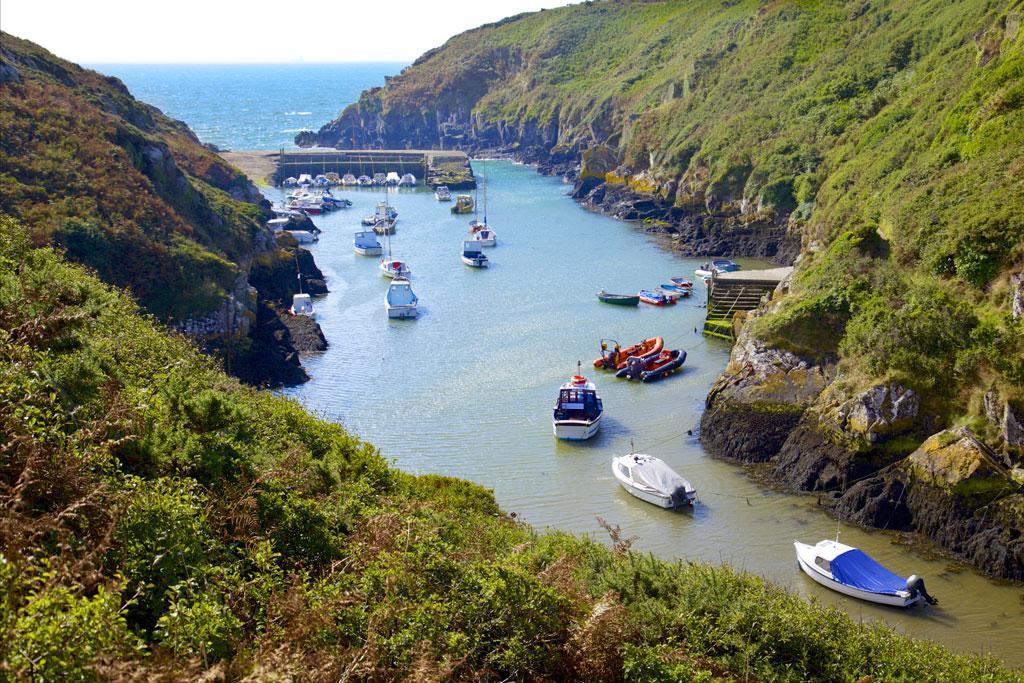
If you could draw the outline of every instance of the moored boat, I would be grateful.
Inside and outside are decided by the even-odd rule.
[[[572,440],[587,440],[599,431],[603,412],[603,404],[594,384],[578,373],[561,386],[554,408],[552,422],[554,435],[559,439]]]
[[[372,183],[376,186],[385,186],[387,177],[385,173],[374,173]]]
[[[299,183],[296,177],[289,176],[281,183],[285,187],[294,187]]]
[[[728,259],[720,258],[722,259],[714,259],[702,265],[695,271],[695,276],[707,279],[711,277],[715,274],[727,272],[732,272],[740,270],[741,266]]]
[[[408,280],[403,277],[395,277],[389,286],[385,299],[385,308],[389,318],[398,319],[415,318],[418,313],[418,298],[413,291]]]
[[[629,306],[637,306],[639,303],[639,295],[616,294],[607,292],[602,289],[596,294],[600,301],[614,305]]]
[[[457,195],[455,203],[451,208],[451,213],[456,214],[467,214],[473,212],[474,203],[472,197],[469,195]]]
[[[417,180],[415,176],[411,173],[403,174],[398,182],[399,186],[407,187],[411,187],[416,186]]]
[[[407,263],[399,260],[382,258],[380,261],[380,268],[384,277],[395,278],[401,277],[407,279],[411,276],[411,270]]]
[[[396,225],[396,219],[382,219],[374,224],[372,230],[375,233],[379,235],[390,235],[395,234],[396,230],[395,223]]]
[[[666,509],[692,506],[696,498],[696,491],[689,481],[683,478],[662,460],[647,454],[630,453],[622,456],[614,457],[612,461],[612,473],[626,491],[637,498]]]
[[[386,174],[384,184],[390,186],[396,186],[400,184],[401,178],[397,172],[392,171]]]
[[[795,541],[794,545],[800,569],[817,583],[848,596],[885,605],[907,607],[923,600],[930,604],[937,604],[936,600],[925,591],[924,581],[915,575],[905,578],[894,573],[859,549],[831,540],[822,540],[813,546]]]
[[[447,202],[452,200],[451,192],[447,186],[442,185],[435,188],[435,197],[437,201],[443,202]]]
[[[692,281],[686,278],[682,277],[671,277],[669,281],[678,287],[690,288],[692,289],[693,285]]]
[[[315,317],[316,312],[309,294],[300,292],[293,295],[293,301],[289,310],[292,315],[303,315],[309,317]]]
[[[382,254],[382,246],[373,231],[361,231],[354,233],[353,248],[356,253],[365,256],[378,256]]]
[[[663,291],[671,292],[681,297],[689,297],[692,293],[692,288],[680,286],[673,283],[664,283],[660,285],[660,289]]]
[[[319,238],[315,232],[303,230],[286,230],[286,232],[296,239],[301,244],[317,242]]]
[[[481,245],[477,242],[473,240],[463,241],[463,246],[461,256],[462,263],[475,268],[483,268],[489,265],[488,257],[482,252]]]
[[[617,371],[616,377],[639,380],[643,382],[648,382],[660,379],[676,371],[684,364],[686,357],[686,352],[678,349],[674,350],[663,349],[660,353],[654,356],[645,358],[632,357],[627,359],[626,366]]]
[[[470,229],[471,239],[477,242],[483,247],[492,247],[496,246],[496,233],[485,225]]]
[[[341,179],[341,186],[354,186],[358,184],[358,180],[354,175],[350,173],[346,173]]]
[[[373,180],[370,176],[366,175],[361,175],[357,180],[357,184],[360,186],[373,186]]]
[[[283,217],[274,218],[267,221],[267,227],[273,231],[277,232],[286,228],[291,222],[290,218],[281,216]]]
[[[625,367],[627,359],[631,357],[649,358],[658,355],[664,349],[664,339],[659,336],[653,338],[645,339],[629,347],[622,348],[618,342],[608,339],[601,339],[601,357],[593,361],[594,368],[611,369],[619,370]],[[613,345],[609,349],[609,341]]]
[[[640,301],[652,305],[659,306],[674,305],[677,299],[672,295],[660,290],[640,290],[638,294]]]

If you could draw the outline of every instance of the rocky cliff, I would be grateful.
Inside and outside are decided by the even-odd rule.
[[[302,144],[347,147],[440,147],[509,155],[574,180],[577,201],[667,237],[681,254],[757,255],[799,267],[771,304],[747,319],[727,370],[710,392],[701,434],[708,449],[727,458],[761,463],[776,480],[796,490],[817,491],[839,513],[870,525],[916,530],[995,575],[1021,578],[1019,540],[1024,524],[1017,504],[1024,397],[1024,168],[1024,32],[1021,0],[996,2],[884,0],[818,3],[814,2],[593,2],[514,17],[456,36],[353,104]],[[1001,484],[986,489],[990,499],[961,494],[972,487],[923,482],[908,460],[938,434],[961,428],[990,455],[986,471]],[[953,449],[950,461],[970,460],[966,449]]]
[[[135,100],[121,82],[60,59],[38,46],[5,33],[0,34],[0,120],[3,132],[0,145],[0,212],[20,218],[38,244],[56,244],[71,258],[92,268],[106,281],[129,290],[148,311],[211,350],[234,356],[241,354],[257,364],[272,367],[295,351],[287,346],[264,348],[273,358],[253,354],[249,338],[256,332],[262,295],[250,276],[255,263],[280,251],[274,237],[265,227],[269,206],[252,182],[203,145],[183,123],[170,119],[155,108]],[[296,380],[295,373],[278,376],[273,372],[261,375],[260,384]]]

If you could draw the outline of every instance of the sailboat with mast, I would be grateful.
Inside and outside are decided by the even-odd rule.
[[[391,241],[391,233],[387,232],[384,233],[387,244],[387,258],[380,258],[380,268],[384,276],[390,278],[399,278],[408,279],[411,275],[411,270],[406,262],[395,259],[392,254]]]
[[[483,219],[481,222],[477,209],[479,202],[474,202],[474,218],[469,225],[469,229],[470,239],[474,241],[482,247],[492,247],[496,246],[496,233],[489,227],[487,219],[487,186],[486,177],[481,175],[483,190]]]

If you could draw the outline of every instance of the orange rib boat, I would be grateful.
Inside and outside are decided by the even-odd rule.
[[[629,357],[649,358],[657,355],[664,349],[664,339],[659,336],[649,339],[645,339],[638,343],[622,349],[617,342],[613,342],[614,346],[609,349],[608,342],[614,340],[602,340],[601,344],[602,356],[593,362],[595,368],[602,369],[617,370],[625,367]]]

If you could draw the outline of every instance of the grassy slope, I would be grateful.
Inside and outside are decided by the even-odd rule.
[[[800,600],[747,574],[696,564],[672,564],[629,551],[559,534],[540,535],[500,513],[490,493],[466,482],[434,476],[414,477],[390,468],[373,448],[279,397],[239,386],[182,339],[166,335],[127,298],[47,249],[32,249],[27,232],[10,219],[0,219],[0,605],[0,673],[16,680],[82,680],[174,671],[185,679],[212,665],[229,678],[290,673],[308,680],[336,680],[344,674],[383,680],[406,677],[487,679],[688,680],[753,677],[775,680],[854,680],[869,673],[879,680],[1021,680],[992,661],[954,655],[940,647],[853,622],[845,614]]]
[[[179,320],[213,310],[225,299],[253,251],[254,238],[262,223],[260,207],[231,197],[252,199],[255,193],[243,175],[203,147],[185,125],[134,99],[120,82],[61,60],[38,46],[5,33],[0,36],[0,68],[17,70],[18,81],[6,77],[0,84],[0,212],[18,216],[31,228],[36,244],[60,244],[73,259],[93,267],[105,281],[130,288],[147,309],[162,318]]]
[[[908,0],[832,3],[692,0],[688,2],[594,2],[515,17],[456,36],[424,56],[383,89],[367,94],[363,103],[415,122],[430,110],[474,112],[477,126],[531,123],[541,129],[556,118],[561,146],[611,145],[623,166],[609,181],[627,180],[641,192],[655,191],[699,214],[709,202],[743,211],[774,207],[794,211],[789,224],[800,231],[809,250],[792,294],[774,315],[763,318],[757,332],[774,344],[814,357],[842,357],[848,378],[861,387],[891,376],[931,395],[933,407],[949,419],[971,419],[982,432],[980,395],[994,385],[1004,398],[1021,398],[1024,388],[1024,328],[1009,318],[1008,273],[1024,263],[1024,1]],[[873,248],[850,250],[866,236]]]

